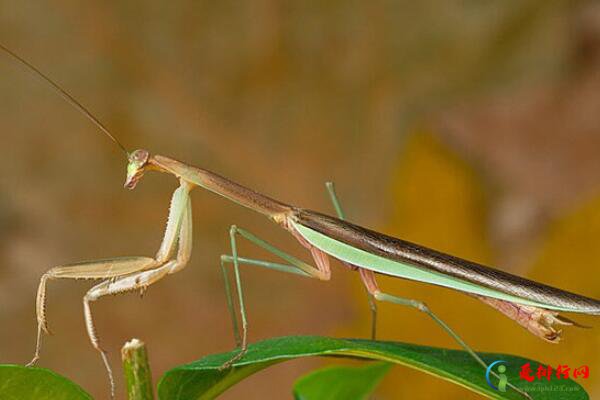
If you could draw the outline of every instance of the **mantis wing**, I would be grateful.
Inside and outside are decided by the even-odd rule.
[[[511,274],[442,253],[354,225],[335,218],[307,210],[298,210],[292,221],[293,227],[311,244],[338,259],[378,273],[437,285],[492,298],[551,310],[592,314],[600,314],[600,305],[599,301],[525,279]]]

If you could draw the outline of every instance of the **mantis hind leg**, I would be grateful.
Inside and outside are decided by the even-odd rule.
[[[471,357],[485,369],[489,367],[481,358],[463,339],[440,318],[436,314],[432,312],[426,304],[417,300],[398,297],[381,292],[376,281],[374,272],[359,267],[359,272],[362,280],[369,293],[373,296],[375,300],[389,302],[400,305],[412,307],[424,313],[430,317],[464,349],[468,352]],[[511,388],[526,398],[532,399],[527,393],[511,384],[507,383]],[[493,370],[489,372],[495,376],[497,376]]]
[[[247,337],[248,327],[239,267],[240,264],[251,265],[323,280],[328,280],[330,275],[329,265],[326,257],[313,254],[317,267],[312,266],[297,258],[286,253],[254,235],[248,231],[233,225],[229,231],[231,250],[232,255],[221,255],[221,268],[223,273],[228,307],[231,317],[236,343],[240,350],[236,355],[222,365],[221,369],[229,368],[234,363],[243,357],[247,350]],[[237,240],[238,235],[282,259],[289,264],[284,264],[260,260],[238,257]],[[225,265],[227,263],[233,264],[234,270],[234,277],[241,320],[241,334],[234,307],[234,299]]]
[[[345,214],[338,199],[333,182],[326,182],[326,188],[331,200],[337,215],[340,220],[345,220]],[[376,340],[377,322],[377,304],[372,294],[367,290],[368,301],[371,312],[371,340]]]

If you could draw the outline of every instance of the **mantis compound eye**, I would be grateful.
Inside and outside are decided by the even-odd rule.
[[[129,160],[127,168],[127,177],[125,182],[124,187],[130,189],[134,189],[137,183],[142,177],[149,158],[149,152],[145,150],[136,150],[129,155]]]
[[[132,152],[129,156],[129,162],[138,164],[143,165],[148,161],[149,157],[149,153],[147,150],[139,149]]]

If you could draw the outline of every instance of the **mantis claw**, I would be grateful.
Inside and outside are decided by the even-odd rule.
[[[231,368],[235,362],[239,361],[247,352],[247,349],[242,349],[239,353],[234,356],[229,360],[222,364],[217,370],[222,371]]]
[[[35,355],[33,359],[28,363],[24,366],[29,367],[34,367],[37,363],[38,359],[39,361],[39,356],[37,355]]]

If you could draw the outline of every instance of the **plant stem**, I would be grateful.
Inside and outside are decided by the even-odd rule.
[[[123,346],[121,351],[128,396],[128,400],[154,400],[151,372],[148,361],[147,351],[144,342],[134,338]]]

